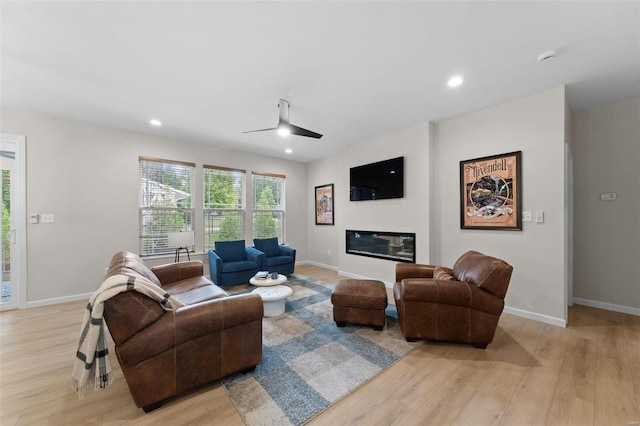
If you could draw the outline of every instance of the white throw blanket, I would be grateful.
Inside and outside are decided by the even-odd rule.
[[[86,385],[93,383],[96,390],[105,388],[112,383],[111,365],[109,360],[103,321],[104,302],[119,293],[131,290],[139,292],[159,302],[164,310],[173,310],[185,305],[147,279],[123,275],[115,275],[106,279],[91,297],[86,309],[83,320],[80,339],[72,374],[72,388],[82,399]]]

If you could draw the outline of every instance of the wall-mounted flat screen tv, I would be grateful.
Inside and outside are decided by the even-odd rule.
[[[392,159],[350,168],[350,201],[356,201],[404,198],[404,157],[398,157]]]

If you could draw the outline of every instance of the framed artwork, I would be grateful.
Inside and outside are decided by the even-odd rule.
[[[316,186],[315,189],[315,225],[334,225],[334,213],[333,200],[334,184],[326,184],[328,185]]]
[[[460,223],[461,229],[479,229],[522,230],[522,212],[521,151],[509,153],[479,158],[460,162],[460,191],[461,195],[460,212]]]

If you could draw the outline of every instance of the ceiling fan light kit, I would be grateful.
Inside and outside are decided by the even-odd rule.
[[[323,135],[291,124],[289,121],[289,102],[281,98],[278,105],[279,111],[279,118],[278,125],[273,128],[264,129],[248,131],[242,133],[250,133],[268,131],[277,130],[279,135],[284,136],[291,134],[295,135],[320,139]]]

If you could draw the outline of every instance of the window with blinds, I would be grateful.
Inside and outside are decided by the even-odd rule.
[[[245,189],[246,185],[246,170],[241,170],[215,166],[204,165],[204,181],[203,185],[204,201],[204,225],[205,251],[215,248],[215,241],[244,240]]]
[[[140,254],[146,256],[173,253],[175,248],[168,247],[168,232],[193,231],[194,217],[194,209],[192,196],[195,185],[195,164],[168,160],[139,157],[139,212]],[[192,245],[188,250],[194,250]]]
[[[253,206],[253,234],[254,238],[267,238],[278,237],[279,243],[284,243],[284,231],[285,209],[284,190],[285,176],[281,175],[266,173],[252,172]]]

